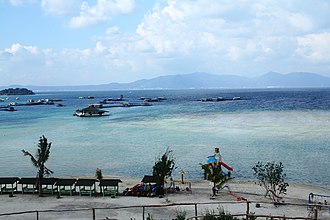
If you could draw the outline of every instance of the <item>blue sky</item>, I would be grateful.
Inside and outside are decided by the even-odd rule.
[[[252,77],[261,75],[270,71],[284,73],[305,71],[317,73],[330,77],[330,1],[325,0],[177,0],[0,0],[0,86],[6,86],[14,84],[29,85],[79,85],[100,84],[114,82],[129,82],[145,78],[151,78],[163,75],[203,72],[218,74],[231,74]]]

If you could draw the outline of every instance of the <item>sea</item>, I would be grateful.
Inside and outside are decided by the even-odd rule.
[[[7,105],[11,102],[24,103],[28,100],[52,99],[61,100],[62,107],[51,105],[16,106],[14,112],[0,111],[0,176],[34,177],[37,172],[29,158],[23,156],[22,148],[35,155],[40,136],[44,135],[52,145],[49,159],[46,164],[55,177],[74,176],[94,176],[97,168],[101,169],[104,176],[141,177],[152,174],[152,167],[161,155],[169,148],[175,161],[174,178],[180,178],[180,172],[184,171],[184,177],[188,179],[203,179],[203,171],[201,167],[213,153],[215,147],[219,147],[224,162],[233,168],[232,176],[239,180],[255,180],[253,168],[258,161],[265,163],[270,162],[283,163],[286,180],[290,183],[302,183],[320,185],[330,189],[330,88],[286,89],[274,89],[224,89],[154,90],[38,92],[32,96],[1,96],[4,100],[0,105]],[[109,101],[106,105],[111,116],[97,117],[77,117],[72,115],[77,110],[110,98],[116,99],[122,96],[123,101],[139,105],[132,107],[109,107],[121,103],[117,101]],[[150,102],[151,106],[144,106],[143,98],[166,98],[158,102]],[[200,101],[202,99],[223,97],[223,101]],[[240,96],[239,100],[232,99]]]

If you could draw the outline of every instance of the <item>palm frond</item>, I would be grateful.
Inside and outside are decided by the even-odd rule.
[[[25,156],[29,156],[31,159],[32,164],[36,167],[38,167],[38,162],[32,154],[27,151],[26,151],[23,149],[22,151],[24,155]]]
[[[53,174],[53,171],[51,170],[46,167],[44,167],[45,175],[49,176],[49,175]]]

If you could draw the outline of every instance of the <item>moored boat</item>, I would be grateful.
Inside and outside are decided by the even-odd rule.
[[[109,116],[109,112],[104,110],[101,110],[93,105],[91,105],[86,108],[76,110],[76,113],[75,111],[74,116],[83,117],[87,117],[104,116]]]

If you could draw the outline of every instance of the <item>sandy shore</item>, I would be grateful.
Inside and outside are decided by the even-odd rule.
[[[92,208],[97,208],[95,212],[96,219],[142,219],[143,208],[139,207],[118,209],[103,209],[127,206],[160,205],[169,205],[175,203],[215,203],[213,204],[198,204],[197,209],[198,215],[204,214],[208,210],[215,210],[215,213],[221,207],[233,214],[246,213],[247,205],[245,201],[237,201],[236,197],[229,194],[227,189],[220,191],[217,196],[211,199],[211,186],[209,182],[204,180],[194,181],[187,180],[185,184],[179,186],[181,189],[185,189],[187,182],[191,182],[192,192],[183,191],[167,194],[164,198],[152,197],[144,197],[118,196],[114,198],[98,196],[63,196],[57,199],[56,196],[46,195],[40,198],[36,195],[15,193],[14,197],[9,197],[8,194],[0,195],[0,214],[4,213],[28,211],[61,210],[57,212],[39,212],[39,219],[92,219]],[[233,180],[229,183],[230,189],[236,196],[242,197],[252,202],[249,207],[251,212],[258,214],[274,215],[298,217],[306,217],[310,214],[306,206],[292,205],[288,205],[274,206],[269,198],[265,198],[263,189],[254,182]],[[330,195],[330,190],[325,188],[311,185],[297,184],[290,184],[287,195],[284,198],[285,203],[307,204],[309,193]],[[151,213],[154,219],[174,219],[178,211],[185,211],[188,218],[195,215],[195,205],[179,206],[155,207],[145,207],[145,216]],[[119,185],[121,193],[125,188],[129,188],[140,182],[141,179],[125,178],[121,178],[123,182]],[[36,219],[36,213],[9,216],[0,216],[0,220],[5,219]],[[319,219],[330,219],[330,214],[327,208],[323,207],[319,212]],[[86,209],[82,211],[64,211],[69,210]],[[257,208],[255,202],[260,203],[260,208]]]

